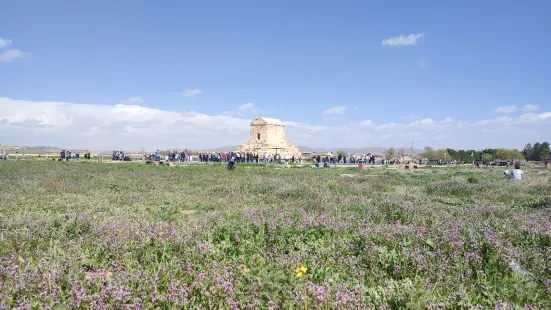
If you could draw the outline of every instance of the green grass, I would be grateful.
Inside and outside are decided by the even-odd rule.
[[[155,166],[135,163],[99,164],[92,162],[0,161],[0,307],[45,308],[195,308],[249,308],[316,309],[385,307],[390,308],[467,308],[479,305],[487,309],[509,303],[515,308],[551,308],[551,173],[543,169],[526,169],[526,180],[519,182],[504,180],[501,169],[447,168],[429,168],[409,171],[383,168],[359,169],[276,168],[262,165],[238,165],[235,171],[227,171],[224,165]],[[309,269],[303,277],[296,277],[295,269],[300,265]],[[513,260],[521,269],[508,266]]]

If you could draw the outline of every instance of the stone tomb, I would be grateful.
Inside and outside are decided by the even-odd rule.
[[[250,139],[238,148],[237,152],[244,153],[257,153],[261,159],[265,152],[266,153],[272,155],[277,154],[282,157],[287,156],[297,158],[301,156],[300,150],[295,146],[285,139],[285,125],[280,120],[269,118],[261,117],[253,120],[250,125]]]

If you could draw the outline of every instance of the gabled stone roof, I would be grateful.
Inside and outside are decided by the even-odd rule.
[[[285,125],[278,119],[262,117],[259,117],[252,121],[252,123],[257,122],[255,121],[261,120],[265,122],[266,124],[271,125]]]

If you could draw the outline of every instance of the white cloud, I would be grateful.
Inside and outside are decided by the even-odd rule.
[[[131,104],[129,105],[135,104],[139,104],[144,102],[144,100],[140,97],[133,97],[123,100],[120,101],[121,104]]]
[[[10,144],[40,145],[44,143],[55,146],[91,148],[97,150],[115,148],[140,149],[144,147],[156,148],[158,147],[173,148],[178,146],[200,148],[243,143],[248,133],[250,120],[221,115],[208,115],[192,111],[181,113],[133,105],[120,104],[114,105],[98,105],[55,102],[36,102],[0,97],[0,139]]]
[[[522,109],[523,112],[533,112],[539,110],[539,106],[538,105],[528,104],[529,105],[525,105]]]
[[[0,38],[0,62],[10,62],[17,59],[23,58],[31,54],[29,53],[23,52],[19,50],[15,49],[3,49],[8,47],[12,42],[11,40],[5,39]]]
[[[488,120],[484,120],[472,122],[460,122],[458,125],[461,127],[479,127],[486,126],[491,125],[489,126],[500,125],[506,125],[514,121],[513,120],[512,118],[507,116],[501,116],[503,117],[499,117],[492,119]]]
[[[259,111],[258,110],[257,106],[253,103],[246,103],[238,107],[236,111],[229,110],[222,113],[225,115],[246,116],[250,116],[257,113]]]
[[[506,114],[510,114],[514,112],[518,109],[516,105],[512,105],[510,106],[501,106],[495,109],[495,113]]]
[[[419,39],[423,37],[425,33],[418,33],[416,34],[410,34],[406,36],[404,35],[393,37],[382,40],[382,45],[385,46],[406,46],[415,45]]]
[[[409,124],[408,126],[411,127],[422,126],[431,125],[435,123],[432,119],[428,118],[427,119],[423,119],[418,121],[415,121]]]
[[[182,92],[174,92],[171,94],[176,95],[187,97],[191,97],[202,94],[204,92],[200,89],[188,89]]]
[[[193,111],[177,112],[127,104],[99,105],[53,102],[36,102],[0,97],[0,141],[5,144],[22,145],[45,145],[96,150],[122,149],[139,151],[143,148],[147,150],[181,148],[201,149],[243,144],[249,137],[249,126],[252,116],[240,117],[237,111],[227,115],[210,115]],[[424,146],[460,148],[513,147],[521,148],[528,142],[549,140],[548,133],[551,129],[551,112],[523,114],[516,118],[505,116],[487,120],[476,120],[467,122],[455,121],[448,118],[437,120],[426,118],[408,123],[396,122],[377,124],[370,120],[330,125],[317,125],[282,119],[286,126],[287,139],[296,145],[332,148],[343,147],[390,146],[401,147],[409,144],[414,140],[416,146]]]
[[[398,125],[398,124],[391,122],[392,123],[388,123],[380,125],[375,128],[378,130],[387,130],[396,128]]]
[[[246,103],[238,107],[238,112],[242,114],[252,114],[257,113],[257,108],[254,103]]]
[[[3,52],[0,52],[0,62],[10,62],[17,59],[23,58],[27,55],[23,52],[15,49],[10,49]]]
[[[551,112],[544,112],[539,114],[531,113],[526,113],[519,116],[519,120],[525,122],[535,123],[536,122],[551,122]]]
[[[445,119],[440,122],[444,124],[449,124],[453,123],[454,120],[450,117],[446,117]]]
[[[361,126],[367,127],[371,127],[375,126],[375,123],[373,121],[369,120],[364,120],[366,121],[361,122]]]
[[[331,108],[324,111],[323,114],[326,115],[340,114],[344,114],[346,110],[347,107],[345,106],[335,106]]]
[[[11,40],[4,39],[0,38],[0,49],[1,49],[10,45],[11,44]]]

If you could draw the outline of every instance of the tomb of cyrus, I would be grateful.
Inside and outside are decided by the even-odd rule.
[[[250,125],[250,139],[238,148],[237,152],[248,153],[257,153],[260,157],[265,153],[273,155],[278,153],[281,157],[288,156],[294,156],[298,158],[301,154],[298,148],[285,139],[285,125],[279,120],[270,118],[260,117],[253,120]]]

